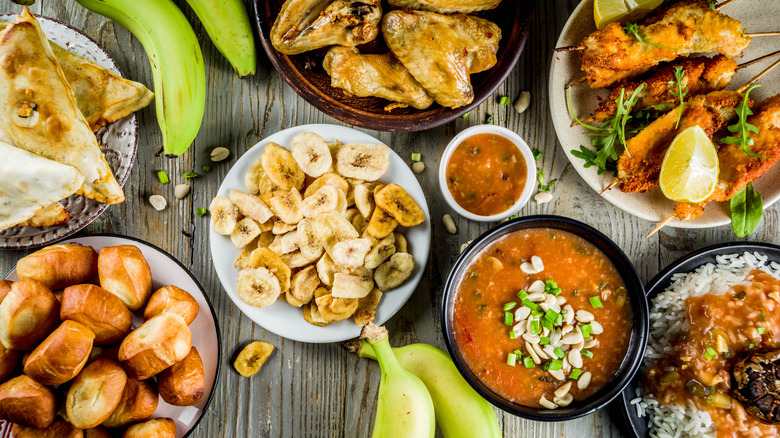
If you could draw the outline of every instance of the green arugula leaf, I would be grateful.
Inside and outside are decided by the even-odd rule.
[[[711,10],[716,10],[716,2],[715,4],[714,0],[708,0],[708,4]]]
[[[753,189],[752,184],[750,182],[734,196],[730,199],[730,207],[732,224],[732,228],[736,236],[740,237],[744,237],[754,232],[758,225],[763,214],[763,201],[761,195]]]
[[[747,117],[753,114],[748,105],[749,99],[748,97],[751,90],[762,86],[757,84],[747,89],[742,101],[736,108],[736,112],[738,116],[738,121],[733,125],[728,126],[728,131],[732,133],[739,133],[739,136],[731,136],[721,139],[721,143],[734,144],[739,144],[746,155],[757,158],[765,159],[768,158],[750,151],[748,147],[753,145],[754,140],[748,136],[750,132],[758,133],[759,131],[757,127],[747,122]]]
[[[674,69],[675,81],[669,81],[668,84],[676,87],[677,91],[669,90],[669,93],[680,100],[679,113],[675,127],[677,129],[681,120],[683,113],[684,103],[684,99],[688,92],[687,83],[687,79],[684,86],[682,82],[685,77],[685,70],[680,66],[675,66]]]
[[[25,6],[30,6],[34,4],[35,2],[35,0],[12,0],[14,3]]]
[[[588,168],[594,166],[598,167],[595,162],[596,157],[596,153],[589,149],[581,145],[579,150],[571,150],[570,152],[574,157],[579,158],[585,161],[584,168]],[[617,166],[613,163],[607,163],[604,168],[598,168],[597,173],[599,175],[603,174],[606,170],[612,172],[614,176],[617,176]]]
[[[637,24],[628,22],[624,27],[625,31],[629,34],[633,34],[637,40],[645,44],[665,49],[672,50],[676,51],[677,49],[665,46],[647,41],[644,37],[639,35],[639,27]]]

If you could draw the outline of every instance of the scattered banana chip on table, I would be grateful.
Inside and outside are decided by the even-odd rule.
[[[234,362],[234,367],[237,372],[244,377],[250,377],[257,373],[272,353],[275,348],[272,344],[266,342],[254,341],[242,349],[237,356]]]
[[[415,258],[408,252],[407,241],[398,227],[412,227],[425,222],[424,212],[400,185],[377,182],[390,167],[390,148],[381,144],[328,142],[317,134],[306,132],[293,137],[289,150],[275,143],[267,144],[259,159],[250,168],[244,179],[247,191],[233,189],[229,197],[219,196],[212,201],[210,209],[215,232],[230,237],[235,246],[242,249],[234,264],[238,270],[238,295],[246,304],[264,308],[280,299],[302,310],[304,319],[311,324],[321,326],[351,318],[358,326],[374,320],[382,295],[403,284],[415,269]],[[233,365],[244,376],[255,374],[273,349],[271,344],[253,342],[240,353]]]

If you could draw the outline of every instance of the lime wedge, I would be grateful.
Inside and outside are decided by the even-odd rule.
[[[674,201],[698,203],[706,199],[714,192],[718,179],[719,166],[717,151],[709,138],[700,126],[694,126],[686,129],[676,136],[666,152],[661,167],[659,181],[661,190],[666,197]]]
[[[618,21],[623,17],[628,14],[629,10],[624,1],[625,0],[594,0],[594,17],[597,28],[601,29],[608,24],[612,22]]]

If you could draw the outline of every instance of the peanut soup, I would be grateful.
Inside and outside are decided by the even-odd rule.
[[[457,289],[453,317],[456,341],[467,365],[486,385],[506,399],[531,407],[554,409],[591,396],[604,386],[616,373],[626,353],[631,334],[632,312],[624,281],[616,268],[604,253],[583,238],[566,231],[548,228],[517,231],[499,239],[483,250],[467,268]]]

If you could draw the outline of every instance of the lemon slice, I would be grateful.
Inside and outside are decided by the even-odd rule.
[[[644,17],[649,12],[659,6],[664,0],[594,0],[594,18],[598,29],[601,29],[608,24],[617,21],[623,22],[634,21]]]
[[[664,157],[661,167],[659,180],[661,190],[666,197],[674,201],[698,203],[706,199],[714,192],[718,179],[719,168],[717,151],[709,138],[700,126],[694,126],[684,130],[674,138]]]
[[[629,10],[624,0],[594,0],[594,18],[598,29],[601,29],[608,24],[612,22],[618,21],[623,17],[628,14]]]

